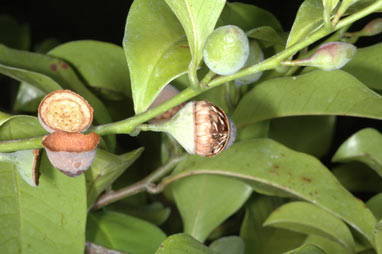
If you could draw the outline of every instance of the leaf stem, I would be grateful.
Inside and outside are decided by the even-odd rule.
[[[42,148],[42,140],[43,136],[38,136],[40,137],[34,137],[30,138],[13,140],[5,141],[1,141],[0,144],[0,152],[10,152],[20,150],[26,150],[38,148]]]
[[[183,155],[169,159],[166,163],[154,171],[143,179],[131,185],[114,192],[110,192],[106,193],[99,198],[94,204],[92,208],[93,210],[98,209],[112,203],[122,199],[136,194],[145,191],[152,193],[159,193],[154,191],[156,186],[154,182],[160,179],[164,176],[168,174],[176,165],[188,157],[188,154],[183,154]]]

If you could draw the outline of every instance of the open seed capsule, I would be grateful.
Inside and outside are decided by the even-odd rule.
[[[46,150],[48,158],[54,167],[55,167],[65,174],[73,177],[78,176],[89,168],[95,158],[97,146],[100,139],[99,135],[95,133],[91,133],[87,135],[80,133],[71,133],[58,131],[46,136],[45,136],[42,143]]]

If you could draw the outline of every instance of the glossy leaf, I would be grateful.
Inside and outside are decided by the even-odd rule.
[[[373,213],[377,220],[381,220],[382,218],[382,193],[379,193],[371,198],[367,201],[366,205]]]
[[[245,245],[243,240],[240,237],[236,236],[226,236],[228,237],[223,237],[212,242],[209,246],[209,248],[219,253],[224,254],[234,254],[232,253],[239,254],[244,254],[245,249]]]
[[[155,253],[156,254],[177,254],[181,253],[188,254],[218,254],[218,253],[208,248],[198,241],[189,235],[187,234],[181,233],[183,234],[176,234],[169,237],[163,242]]]
[[[20,175],[26,183],[33,187],[37,187],[39,180],[39,169],[38,171],[39,165],[38,165],[39,149],[33,150],[22,150],[11,153],[0,153],[0,161],[8,162],[14,165]]]
[[[378,119],[382,119],[382,97],[366,87],[355,78],[347,73],[340,70],[331,72],[319,71],[315,71],[296,77],[288,77],[269,80],[258,85],[243,97],[232,116],[233,120],[239,128],[261,121],[278,117],[305,115],[340,115],[364,117]]]
[[[376,250],[378,254],[382,254],[382,221],[381,219],[377,225],[376,224],[375,233],[375,238]]]
[[[282,28],[279,22],[273,14],[254,5],[236,2],[232,3],[227,2],[220,17],[218,21],[217,26],[230,25],[235,25],[239,27],[245,31],[259,27],[264,26],[269,26],[273,28],[277,31],[282,31]]]
[[[309,235],[304,243],[307,244],[311,244],[316,246],[320,248],[324,251],[329,254],[348,254],[349,252],[345,247],[337,242],[322,236],[318,235]]]
[[[118,99],[124,99],[129,95],[131,98],[130,79],[127,64],[123,49],[119,46],[109,43],[99,41],[84,40],[80,41],[75,41],[63,44],[55,48],[49,52],[49,55],[59,58],[72,65],[76,69],[87,84],[92,87],[98,90],[109,99],[115,100]]]
[[[307,153],[319,158],[325,155],[329,151],[335,128],[336,118],[333,116],[307,116],[301,117],[288,117],[271,120],[269,137],[285,145],[294,150]]]
[[[120,155],[115,155],[101,149],[97,149],[96,156],[90,168],[85,173],[87,189],[87,202],[89,209],[99,195],[109,186],[140,156],[143,151],[143,148],[139,148],[131,152]]]
[[[266,47],[274,46],[277,45],[282,46],[284,47],[286,42],[285,41],[273,27],[267,26],[261,26],[263,27],[258,27],[250,30],[246,33],[249,38],[257,39],[258,40]]]
[[[202,51],[207,38],[213,31],[217,21],[224,6],[226,1],[224,0],[211,0],[207,1],[203,0],[165,0],[165,1],[174,13],[182,25],[187,37],[190,48],[192,58],[188,70],[190,78],[197,77],[196,72],[199,64],[203,58]]]
[[[308,244],[301,247],[284,253],[285,254],[326,254],[323,250],[316,246],[314,245]]]
[[[164,86],[175,78],[186,72],[191,59],[189,48],[183,28],[173,13],[164,1],[150,0],[135,0],[131,6],[127,19],[125,30],[125,35],[123,41],[123,45],[130,72],[133,99],[135,112],[138,114],[146,110],[151,104]]]
[[[376,44],[368,47],[362,48],[357,48],[357,53],[351,61],[341,69],[353,75],[358,79],[364,84],[370,88],[377,90],[382,91],[382,85],[379,81],[382,74],[382,67],[380,63],[382,62],[382,43],[376,43]]]
[[[32,187],[23,181],[12,164],[0,162],[1,171],[0,172],[0,223],[3,227],[0,227],[1,243],[1,252],[6,253],[20,253],[24,254],[31,253],[83,253],[85,242],[84,236],[86,217],[86,192],[84,176],[73,178],[68,177],[52,167],[45,155],[42,158],[40,169],[42,174],[40,178],[40,185],[36,188]]]
[[[276,142],[269,139],[255,139],[235,144],[215,157],[209,158],[202,158],[195,156],[191,156],[176,168],[171,179],[177,180],[192,174],[191,179],[200,174],[219,175],[240,179],[251,185],[255,191],[269,195],[292,196],[315,204],[333,215],[344,220],[363,235],[371,242],[373,237],[372,234],[376,221],[370,210],[365,207],[364,203],[354,197],[344,188],[340,184],[327,168],[315,158],[306,154],[296,152],[285,147]],[[193,198],[197,200],[194,194]]]
[[[10,115],[0,112],[0,141],[16,139],[20,139],[47,134],[47,132],[41,125],[36,117],[24,115]]]
[[[150,223],[140,219],[120,213],[108,211],[104,212],[90,213],[88,217],[86,235],[87,240],[106,247],[107,248],[114,249],[127,252],[147,254],[152,254],[166,237],[166,235],[158,228]]]
[[[370,167],[378,173],[382,178],[382,136],[380,132],[374,129],[370,128],[366,128],[361,130],[354,134],[349,138],[340,146],[335,154],[332,159],[333,162],[337,162],[358,161],[364,163]]]
[[[66,63],[56,58],[40,54],[17,50],[11,49],[0,44],[0,73],[1,73],[15,79],[35,86],[48,93],[55,90],[64,88],[73,90],[85,98],[94,109],[94,119],[99,124],[103,124],[111,122],[111,118],[104,104],[93,94],[89,91],[76,75],[73,69]],[[115,143],[115,136],[108,136],[109,145],[110,149],[114,149]]]
[[[373,193],[382,192],[382,180],[375,171],[374,171],[367,166],[363,164],[359,163],[346,163],[348,164],[341,165],[333,169],[333,173],[343,186],[347,189],[352,192],[367,193]]]
[[[271,226],[295,231],[300,233],[311,234],[317,234],[336,241],[346,248],[350,254],[355,250],[355,243],[351,233],[347,227],[341,220],[324,210],[312,204],[305,202],[290,202],[280,207],[271,214],[264,223],[264,226]]]
[[[207,175],[197,175],[199,176],[189,177],[175,182],[170,186],[175,199],[177,206],[182,218],[184,227],[184,232],[203,242],[211,232],[225,220],[242,206],[252,192],[251,187],[244,183],[236,180],[219,176]]]
[[[254,253],[259,254],[277,254],[296,248],[302,244],[305,238],[304,235],[287,230],[276,228],[263,226],[264,222],[271,212],[284,203],[283,199],[276,197],[272,197],[259,195],[255,195],[246,203],[246,212],[240,231],[240,235],[245,242],[245,253],[250,254]]]
[[[29,49],[30,43],[30,35],[29,26],[26,24],[20,24],[13,18],[9,16],[5,15],[0,15],[0,44],[4,44],[10,47],[25,50]]]
[[[24,82],[21,82],[18,90],[16,99],[13,108],[15,111],[36,112],[40,103],[42,99],[46,94],[44,91],[38,88],[37,87]]]
[[[286,48],[288,48],[293,45],[300,41],[305,39],[308,35],[315,31],[323,25],[323,12],[324,10],[322,0],[305,0],[301,5],[296,15],[296,17],[292,27],[287,41]]]

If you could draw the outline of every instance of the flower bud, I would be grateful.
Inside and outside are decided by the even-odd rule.
[[[376,35],[380,33],[382,33],[382,18],[378,18],[371,21],[361,30],[360,35],[365,36],[372,36]]]
[[[80,133],[71,133],[58,131],[44,137],[42,143],[47,153],[48,158],[53,166],[65,174],[72,177],[78,176],[89,168],[95,158],[97,146],[100,139],[99,135],[95,133],[91,133],[87,135]]]
[[[83,97],[69,90],[56,90],[46,95],[42,100],[39,106],[38,113],[38,118],[41,124],[47,131],[51,133],[55,131],[62,131],[74,133],[75,132],[83,132],[89,127],[93,119],[93,109]]]
[[[340,69],[352,59],[356,52],[356,47],[351,44],[340,42],[333,42],[325,44],[318,48],[318,49],[311,57],[307,58],[288,61],[283,61],[283,65],[300,66],[310,66],[319,68],[326,71],[330,71]]]
[[[248,39],[245,33],[239,27],[231,25],[226,25],[218,28],[209,35],[204,46],[203,53],[203,57],[204,61],[210,70],[220,75],[228,75],[232,74],[236,72],[242,68],[246,62],[249,54],[249,44]]]
[[[179,92],[180,91],[170,84],[167,84],[162,90],[148,109],[154,108],[155,107],[161,104],[170,99],[179,93]],[[151,123],[158,123],[164,121],[170,120],[186,103],[183,103],[179,105],[175,107],[174,107],[163,113],[148,121]]]
[[[225,114],[223,110],[207,101],[199,101],[195,102],[189,102],[170,120],[157,125],[151,130],[164,131],[172,135],[182,146],[188,153],[195,154],[208,157],[216,155],[233,144],[236,136],[236,128],[232,120]]]
[[[262,51],[259,45],[256,41],[257,40],[250,40],[249,45],[249,56],[243,68],[245,68],[256,64],[264,60],[264,56]],[[238,86],[247,85],[256,82],[261,77],[263,72],[259,72],[240,78],[239,78],[234,81],[237,87]]]

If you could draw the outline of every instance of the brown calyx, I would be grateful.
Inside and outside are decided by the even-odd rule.
[[[71,133],[58,131],[44,137],[42,143],[44,147],[52,151],[78,152],[76,153],[88,151],[95,149],[99,143],[100,139],[99,135],[93,132],[87,135],[80,133]]]
[[[195,112],[194,110],[195,118],[195,153],[199,155],[208,157],[216,155],[222,151],[225,147],[227,143],[229,136],[229,125],[228,118],[223,110],[207,101],[199,101],[195,103]]]

